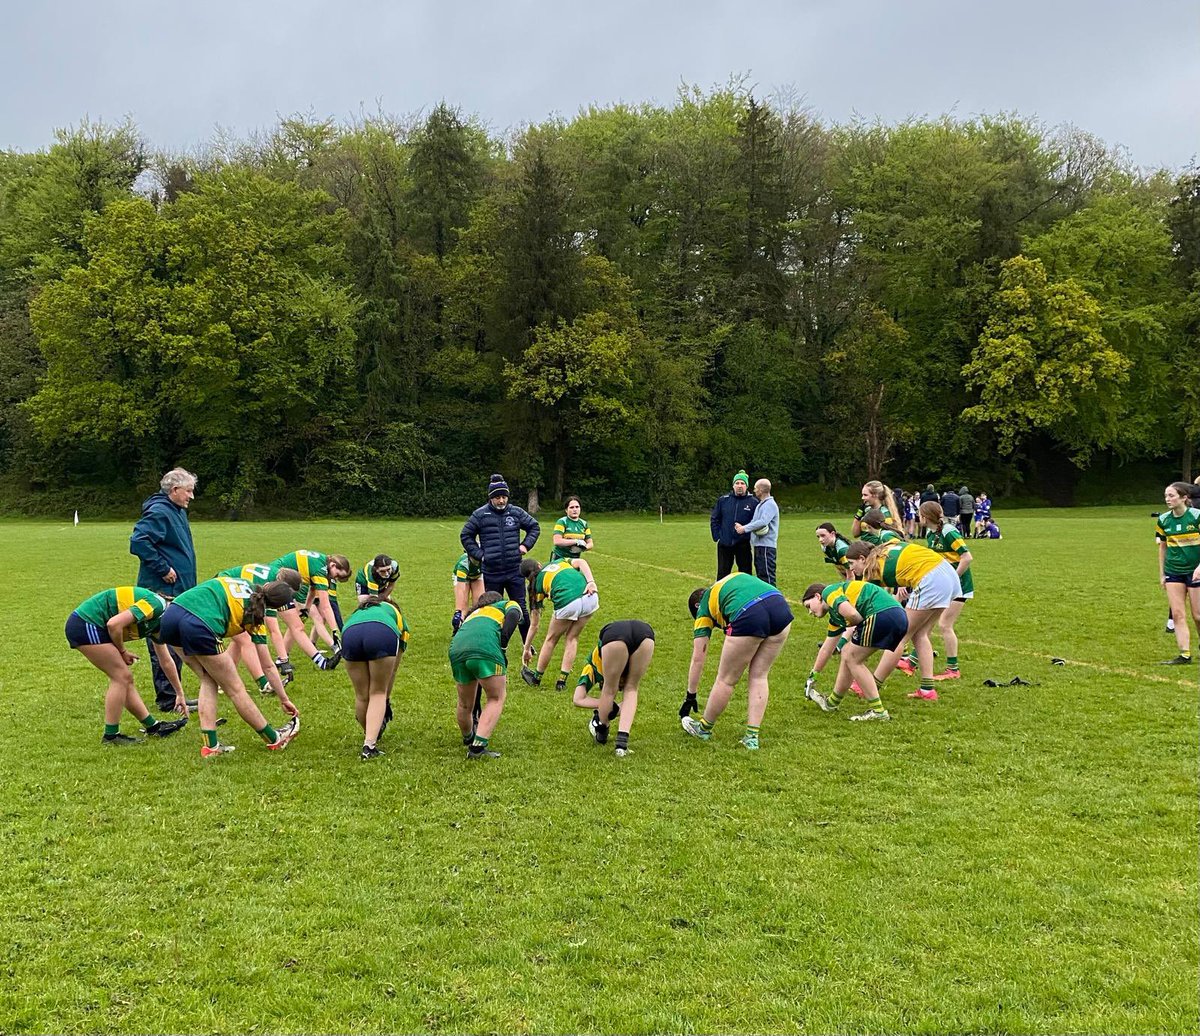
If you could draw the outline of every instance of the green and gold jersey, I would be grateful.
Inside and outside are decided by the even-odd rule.
[[[295,569],[300,575],[302,586],[296,599],[301,600],[306,596],[308,588],[319,591],[336,592],[328,573],[327,554],[305,550],[298,550],[281,557],[272,562],[269,568],[269,579],[275,579],[279,570],[285,568]]]
[[[157,636],[162,615],[166,607],[166,601],[156,593],[140,587],[124,586],[102,591],[90,597],[73,610],[85,621],[103,628],[112,617],[130,609],[135,615],[135,623],[123,630],[124,640],[131,640]]]
[[[389,584],[379,578],[375,571],[373,561],[369,561],[363,565],[355,576],[355,587],[357,595],[372,595],[377,594],[387,585],[395,586],[395,581]],[[332,586],[330,592],[334,592]]]
[[[253,586],[245,581],[224,576],[219,576],[206,581],[176,597],[173,602],[198,618],[219,638],[233,637],[242,632],[245,605],[253,591]],[[267,631],[265,625],[257,625],[246,630],[254,643],[266,643]]]
[[[534,580],[534,592],[529,606],[540,609],[544,601],[549,598],[555,611],[584,596],[588,579],[566,559],[552,562],[541,569]]]
[[[887,526],[893,528],[899,528],[899,524],[892,515],[888,507],[882,505],[877,508],[884,516],[887,521]],[[855,519],[861,522],[868,510],[876,509],[872,507],[862,506],[853,514]]]
[[[482,571],[480,563],[471,558],[465,551],[459,558],[454,567],[454,581],[466,583],[473,582],[482,578]]]
[[[926,530],[926,545],[932,550],[939,554],[956,569],[963,555],[969,553],[969,549],[958,528],[954,523],[946,522],[940,531]],[[974,592],[972,568],[968,567],[960,576],[963,593]]]
[[[500,644],[502,629],[506,615],[515,610],[518,620],[521,615],[521,607],[519,603],[509,600],[503,600],[471,611],[465,618],[451,641],[448,654],[452,664],[471,659],[492,660],[502,665],[506,664],[506,658]]]
[[[864,525],[861,530],[859,538],[873,546],[891,542],[903,542],[903,537],[897,532],[888,528],[884,528],[874,533],[870,528]]]
[[[271,566],[259,563],[251,563],[241,566],[236,566],[220,571],[218,575],[247,582],[254,586],[260,586],[274,578],[271,571]]]
[[[720,579],[706,590],[700,601],[694,625],[693,638],[710,637],[715,627],[727,628],[748,604],[770,593],[779,593],[774,586],[751,575],[739,572]]]
[[[870,572],[871,581],[879,581],[885,586],[893,588],[915,588],[923,578],[944,562],[940,555],[922,545],[913,543],[889,545],[888,552],[884,557],[881,571],[876,579]]]
[[[591,532],[588,523],[582,518],[574,519],[564,516],[555,523],[553,534],[573,539],[586,540],[591,538]],[[551,562],[567,558],[579,558],[585,550],[581,546],[561,546],[555,545],[550,556]]]
[[[835,540],[833,544],[823,548],[824,562],[836,566],[846,566],[846,554],[849,544],[839,536]]]
[[[398,635],[401,654],[406,650],[410,635],[409,627],[400,608],[391,601],[382,601],[377,604],[361,606],[349,616],[343,627],[343,634],[352,626],[368,622],[378,622],[385,625]]]
[[[577,684],[589,692],[593,687],[598,690],[603,687],[604,679],[601,647],[599,641],[585,663]]]
[[[1156,526],[1156,540],[1167,545],[1163,570],[1166,575],[1190,575],[1200,563],[1200,509],[1188,507],[1178,518],[1170,509],[1160,514]]]
[[[838,607],[846,601],[859,612],[865,620],[883,611],[894,608],[903,610],[899,602],[882,588],[874,584],[858,580],[850,580],[828,586],[822,593],[822,600],[829,606],[827,636],[832,637],[839,636],[848,626],[847,620],[838,613]]]

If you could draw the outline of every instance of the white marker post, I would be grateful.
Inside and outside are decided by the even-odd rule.
[[[77,509],[74,513],[74,525],[78,527],[79,521],[79,513]]]

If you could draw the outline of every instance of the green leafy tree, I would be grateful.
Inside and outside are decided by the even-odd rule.
[[[1130,361],[1106,342],[1102,333],[1102,311],[1094,299],[1072,279],[1051,282],[1041,261],[1018,256],[1002,264],[999,286],[992,299],[989,318],[969,363],[962,370],[968,386],[979,391],[980,403],[963,411],[967,419],[995,427],[1001,452],[1012,453],[1031,435],[1044,431],[1059,443],[1079,465],[1085,462],[1095,449],[1109,447],[1120,435],[1121,392],[1128,379]]]

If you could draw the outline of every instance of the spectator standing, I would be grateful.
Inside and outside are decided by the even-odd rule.
[[[488,502],[473,512],[461,530],[460,541],[469,558],[480,564],[485,591],[506,594],[509,600],[519,603],[522,611],[520,628],[524,639],[529,629],[529,612],[526,602],[526,584],[520,573],[521,559],[532,549],[540,534],[540,524],[525,510],[509,503],[509,487],[501,474],[492,474],[488,489]]]
[[[932,502],[939,502],[939,495],[932,484],[927,484],[925,490],[919,494],[919,503]]]
[[[135,524],[130,540],[130,553],[141,559],[136,586],[155,592],[168,601],[197,585],[197,564],[187,510],[195,494],[197,477],[183,468],[173,468],[160,479],[160,491],[143,501],[141,517]],[[175,711],[176,694],[167,675],[161,668],[157,654],[149,652],[157,708],[161,711]],[[178,652],[169,648],[169,654],[179,674],[181,660]]]
[[[778,506],[771,495],[771,482],[765,478],[755,481],[754,496],[758,501],[749,524],[735,523],[735,531],[740,534],[749,533],[753,554],[755,573],[759,579],[776,587],[776,559],[780,514]]]
[[[739,524],[745,525],[751,521],[758,501],[748,493],[749,481],[746,471],[741,470],[733,478],[731,492],[717,499],[710,516],[711,537],[717,545],[717,580],[723,578],[731,572],[735,563],[740,572],[752,574],[752,552],[749,533],[738,533],[735,526]]]
[[[959,489],[959,500],[958,523],[959,531],[964,538],[969,538],[971,534],[971,528],[975,510],[976,502],[974,498],[970,493],[968,487],[964,485]],[[950,515],[946,514],[947,520],[953,520]]]
[[[940,501],[944,515],[950,516],[951,515],[957,516],[959,513],[959,495],[952,489],[947,489],[941,496]]]

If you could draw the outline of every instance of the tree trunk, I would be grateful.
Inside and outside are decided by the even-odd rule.
[[[1183,447],[1181,468],[1183,481],[1193,483],[1194,465],[1194,442],[1185,435]]]
[[[537,487],[530,489],[528,494],[527,507],[527,511],[531,514],[537,514],[539,509],[539,495]]]
[[[567,461],[567,445],[564,437],[560,433],[556,445],[555,470],[555,498],[561,503],[565,493],[565,485]]]

